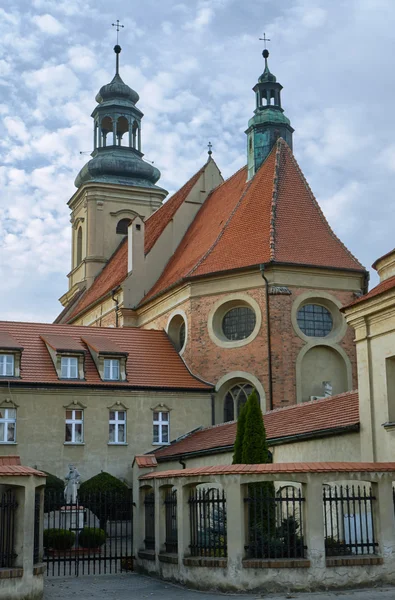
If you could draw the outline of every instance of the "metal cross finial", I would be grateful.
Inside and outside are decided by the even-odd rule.
[[[117,35],[117,43],[118,45],[119,32],[121,28],[124,28],[124,25],[121,25],[119,19],[117,19],[116,23],[112,23],[112,26],[116,27]]]
[[[208,144],[208,154],[210,158],[212,154],[212,145],[210,141]]]
[[[263,38],[259,38],[259,40],[264,41],[264,44],[266,50],[266,42],[272,41],[268,38],[267,39],[265,32],[263,35]]]

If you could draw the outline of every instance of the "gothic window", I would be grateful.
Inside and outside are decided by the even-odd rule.
[[[254,387],[250,383],[246,382],[235,385],[231,388],[227,393],[224,400],[224,422],[231,421],[235,419],[235,414],[236,412],[238,417],[242,408],[247,401],[249,395],[254,391]]]
[[[255,328],[256,318],[254,311],[250,308],[246,306],[242,306],[233,308],[226,313],[223,319],[222,324],[223,333],[228,340],[242,340],[250,336]]]
[[[127,235],[128,233],[128,228],[131,222],[131,219],[125,218],[119,221],[116,228],[116,233],[118,234]]]
[[[332,331],[333,325],[333,321],[332,316],[328,309],[323,306],[314,304],[307,304],[298,310],[297,319],[298,326],[305,335],[313,337],[325,337]]]
[[[81,225],[78,229],[77,236],[77,241],[76,260],[76,266],[77,266],[81,263],[82,259],[82,229]]]

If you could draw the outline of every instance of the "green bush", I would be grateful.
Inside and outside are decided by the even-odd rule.
[[[58,510],[64,503],[64,493],[65,483],[61,479],[54,475],[50,473],[46,473],[46,484],[44,494],[44,512],[49,512],[54,510]]]
[[[75,533],[71,531],[63,529],[46,529],[43,536],[44,548],[51,548],[57,550],[67,550],[71,549],[74,544],[75,540]]]
[[[86,527],[81,530],[79,534],[78,542],[81,547],[86,548],[96,548],[101,546],[105,543],[107,535],[103,529],[98,529]]]
[[[79,500],[80,504],[92,511],[96,515],[100,522],[100,528],[105,529],[107,520],[131,520],[131,490],[120,480],[106,472],[101,473],[82,483],[79,489]]]

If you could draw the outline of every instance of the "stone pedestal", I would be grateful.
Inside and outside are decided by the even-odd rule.
[[[70,530],[74,530],[74,531],[83,529],[84,525],[84,517],[85,511],[84,507],[80,506],[73,505],[71,506],[62,506],[60,509],[60,525],[62,529]]]

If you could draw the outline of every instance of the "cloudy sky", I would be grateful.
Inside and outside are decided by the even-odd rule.
[[[215,159],[226,177],[245,163],[245,130],[254,108],[254,96],[251,90],[263,68],[261,35],[265,32],[271,40],[269,66],[283,86],[282,104],[294,128],[294,152],[332,227],[364,265],[370,266],[374,259],[395,246],[393,231],[395,211],[395,134],[394,111],[395,79],[395,1],[387,0],[126,0],[0,0],[0,237],[1,319],[52,321],[62,308],[57,299],[67,290],[71,234],[67,202],[75,189],[73,181],[92,150],[92,113],[96,91],[113,77],[115,32],[111,25],[118,17],[125,26],[121,33],[121,75],[140,95],[139,107],[145,114],[143,122],[143,152],[162,172],[161,185],[172,193],[206,161],[207,141],[212,140]]]

